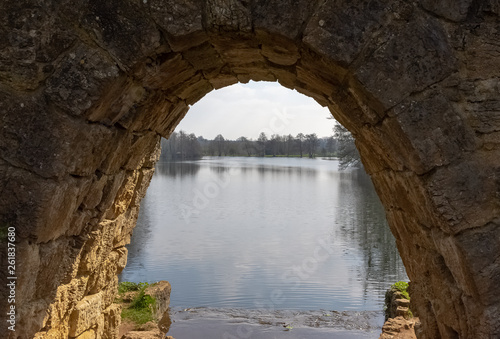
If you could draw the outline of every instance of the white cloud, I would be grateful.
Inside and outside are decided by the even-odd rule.
[[[236,139],[243,136],[256,139],[262,130],[266,131],[273,130],[270,126],[279,126],[277,134],[290,134],[295,135],[301,132],[305,134],[314,133],[321,137],[331,135],[334,121],[326,118],[331,115],[327,108],[322,107],[311,98],[286,88],[277,83],[265,82],[251,82],[247,84],[238,84],[213,91],[192,106],[187,115],[177,127],[177,131],[181,130],[203,136],[208,139],[213,139],[217,134],[221,134],[227,139]],[[286,123],[281,119],[277,119],[280,115],[287,114]]]

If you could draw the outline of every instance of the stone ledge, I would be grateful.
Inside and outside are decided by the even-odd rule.
[[[418,318],[412,318],[408,320],[401,316],[395,318],[391,318],[386,321],[382,328],[382,333],[378,339],[417,339],[415,332],[415,328],[420,327],[420,322]]]

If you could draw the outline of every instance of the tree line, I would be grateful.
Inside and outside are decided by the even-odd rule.
[[[360,166],[359,156],[351,133],[338,123],[334,128],[334,132],[332,136],[319,138],[315,133],[310,134],[284,135],[273,134],[268,136],[263,132],[255,139],[242,136],[235,140],[226,139],[220,134],[211,140],[182,131],[172,133],[168,140],[163,138],[161,144],[162,148],[161,159],[168,161],[195,160],[205,156],[237,156],[260,157],[304,157],[313,158],[318,156],[325,157],[336,157],[340,159],[340,166],[344,168],[351,166]]]

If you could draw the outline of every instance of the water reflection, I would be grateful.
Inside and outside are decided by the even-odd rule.
[[[143,256],[144,244],[147,244],[149,242],[152,235],[152,223],[150,217],[153,213],[150,208],[154,208],[154,203],[151,203],[147,200],[151,199],[146,195],[143,200],[137,222],[137,226],[134,228],[132,237],[131,242],[127,247],[128,251],[128,261],[131,258],[140,258]],[[136,265],[139,267],[144,268],[143,264],[137,260]]]
[[[197,162],[191,162],[188,161],[184,162],[169,162],[161,163],[161,165],[157,166],[155,172],[159,174],[157,175],[172,176],[170,177],[186,176],[190,175],[193,176],[197,174],[201,167]]]
[[[237,169],[246,174],[257,171],[261,176],[274,175],[282,175],[286,174],[291,175],[307,175],[313,177],[317,175],[318,171],[314,168],[303,167],[297,166],[280,166],[258,163],[254,164],[250,164],[246,161],[241,163],[236,162],[230,165],[226,164],[222,164],[216,160],[220,160],[220,158],[208,157],[207,161],[211,160],[213,161],[217,161],[209,166],[210,170],[217,173],[225,173],[231,170]],[[268,161],[280,161],[277,159],[268,159]],[[257,162],[261,158],[249,158],[252,159],[256,159]]]
[[[338,172],[336,161],[301,159],[222,158],[209,158],[196,162],[159,164],[141,209],[140,217],[129,248],[129,263],[121,275],[120,280],[141,281],[169,280],[173,287],[171,306],[190,307],[200,306],[286,309],[381,310],[385,291],[390,284],[406,276],[392,237],[386,223],[383,209],[367,176],[357,171]]]
[[[321,311],[269,310],[255,309],[251,310],[230,308],[223,309],[205,308],[197,308],[183,309],[175,308],[170,311],[175,322],[169,335],[179,338],[204,338],[209,339],[232,338],[248,338],[271,339],[283,338],[290,339],[326,339],[341,339],[378,338],[380,333],[380,325],[378,313],[373,311],[349,312]],[[286,326],[294,327],[292,331],[286,331]],[[238,337],[238,333],[246,334]],[[232,333],[236,336],[227,336]]]
[[[344,197],[337,208],[340,212],[335,219],[336,229],[336,234],[347,242],[349,238],[357,246],[357,252],[362,255],[361,266],[356,267],[358,277],[363,283],[363,295],[368,298],[368,293],[372,290],[380,290],[386,288],[385,280],[397,281],[407,279],[404,267],[401,261],[396,247],[394,238],[389,230],[383,207],[378,198],[369,177],[361,169],[343,173],[339,188],[340,194]],[[351,249],[345,249],[345,255],[349,257]],[[386,279],[381,279],[385,275]]]

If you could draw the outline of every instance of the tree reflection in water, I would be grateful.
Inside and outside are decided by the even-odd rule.
[[[399,281],[408,279],[402,262],[396,247],[395,240],[386,221],[384,209],[374,189],[370,177],[361,169],[342,171],[339,189],[339,204],[335,219],[336,229],[336,235],[348,239],[355,239],[356,249],[346,249],[345,254],[350,255],[352,250],[356,250],[363,255],[363,267],[358,267],[357,271],[359,279],[364,285],[363,290],[365,298],[370,290],[382,290],[387,280]]]

